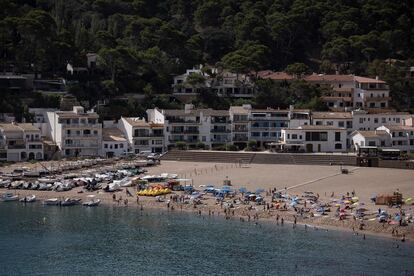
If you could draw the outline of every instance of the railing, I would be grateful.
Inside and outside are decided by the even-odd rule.
[[[213,133],[229,133],[232,132],[228,129],[211,129],[210,132]]]
[[[201,121],[187,120],[179,120],[175,119],[173,120],[168,120],[168,123],[173,124],[199,124],[200,122]]]
[[[7,148],[10,149],[25,149],[26,147],[26,145],[24,144],[22,145],[8,145]]]
[[[98,134],[67,134],[63,135],[66,137],[79,138],[97,138],[98,140],[99,136]]]
[[[248,141],[248,137],[233,137],[233,141]]]
[[[232,131],[235,132],[248,132],[248,131],[247,127],[246,129],[242,128],[233,128]]]
[[[67,148],[94,148],[98,147],[98,144],[81,144],[76,143],[72,144],[65,144],[64,147]]]

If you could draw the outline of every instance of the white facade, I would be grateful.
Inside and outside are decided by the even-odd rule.
[[[346,151],[346,129],[327,126],[303,126],[296,128],[282,129],[282,135],[280,144],[283,149],[289,150],[309,152],[341,152]]]
[[[125,156],[128,151],[128,142],[121,130],[117,128],[113,127],[104,127],[102,133],[103,133],[102,144],[102,156],[109,158],[116,157]]]
[[[42,160],[44,152],[43,149],[43,143],[42,143],[40,130],[31,124],[17,124],[14,123],[10,124],[0,124],[0,160],[8,161],[12,161],[19,162],[17,161],[36,160]]]
[[[164,124],[151,122],[146,122],[144,118],[130,117],[121,117],[118,123],[118,127],[123,133],[127,139],[128,145],[129,150],[135,153],[139,153],[144,151],[149,152],[157,153],[161,153],[165,151],[164,134]],[[153,115],[158,116],[158,120],[160,119],[158,114],[153,110]]]
[[[82,106],[74,106],[72,111],[63,111],[47,112],[48,131],[47,136],[53,140],[61,151],[63,157],[91,156],[101,156],[102,142],[102,126],[98,120],[99,117],[97,113],[93,112],[85,112]]]
[[[210,89],[219,96],[224,96],[242,98],[250,98],[254,96],[254,86],[249,76],[242,74],[231,73],[227,71],[221,72],[215,68],[210,69],[212,73],[216,75],[219,74],[221,78],[214,78],[200,69],[188,69],[184,74],[174,77],[174,82],[172,85],[174,95],[186,95],[193,96],[199,94],[203,88],[208,88]],[[187,78],[193,74],[197,74],[204,77],[205,81],[203,84],[194,85],[187,83]]]
[[[358,150],[361,147],[379,147],[384,148],[391,147],[392,145],[391,139],[391,135],[385,131],[381,130],[375,130],[373,131],[356,131],[351,134],[352,141],[354,150]]]
[[[411,114],[403,112],[392,112],[372,113],[362,110],[356,110],[352,111],[353,127],[354,130],[374,130],[381,126],[386,125],[403,125],[407,123],[405,122],[413,116]]]
[[[382,126],[376,129],[378,130],[382,130],[388,132],[391,137],[392,148],[400,149],[401,151],[405,151],[410,152],[414,150],[414,126]]]

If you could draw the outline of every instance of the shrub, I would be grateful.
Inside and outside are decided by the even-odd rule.
[[[184,150],[187,149],[187,144],[184,142],[176,142],[175,144],[176,148],[180,150]]]
[[[227,151],[238,151],[239,150],[237,146],[235,145],[227,145],[226,148]]]

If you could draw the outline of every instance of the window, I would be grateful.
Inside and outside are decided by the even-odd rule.
[[[91,131],[89,130],[84,130],[83,133],[85,135],[90,135],[91,133]]]
[[[119,148],[123,149],[124,148],[124,144],[120,143],[122,144],[119,144]]]
[[[335,132],[335,141],[341,141],[341,133],[339,132]]]
[[[396,118],[396,123],[400,123],[400,118]]]
[[[339,127],[344,127],[345,125],[346,124],[342,121],[339,121],[338,124]]]
[[[114,145],[115,149],[118,149],[118,144],[116,144]]]
[[[329,126],[333,126],[333,121],[327,121],[327,125]]]
[[[359,123],[362,124],[364,120],[362,119],[364,118],[359,118]]]
[[[306,132],[306,136],[305,137],[306,141],[327,141],[327,132]]]
[[[342,149],[342,144],[338,143],[335,144],[335,149]]]
[[[108,144],[105,143],[104,146],[105,150],[106,149],[108,148]]]
[[[297,139],[297,134],[292,134],[292,139]]]
[[[376,146],[376,145],[375,141],[368,141],[368,146]]]
[[[378,118],[374,118],[374,123],[378,124]]]
[[[381,118],[381,122],[384,123],[386,123],[386,118]]]

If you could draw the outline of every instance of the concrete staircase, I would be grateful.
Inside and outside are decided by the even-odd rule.
[[[230,163],[237,163],[250,164],[254,157],[255,153],[249,153],[227,152],[205,151],[188,151],[173,150],[169,151],[161,157],[161,160],[187,161],[202,162]]]
[[[356,157],[352,155],[317,154],[300,154],[278,153],[257,153],[235,152],[207,151],[186,151],[172,150],[163,155],[161,159],[164,160],[185,161],[202,162],[230,163],[257,164],[293,164],[322,165],[337,165],[341,164],[348,165],[356,165]]]

